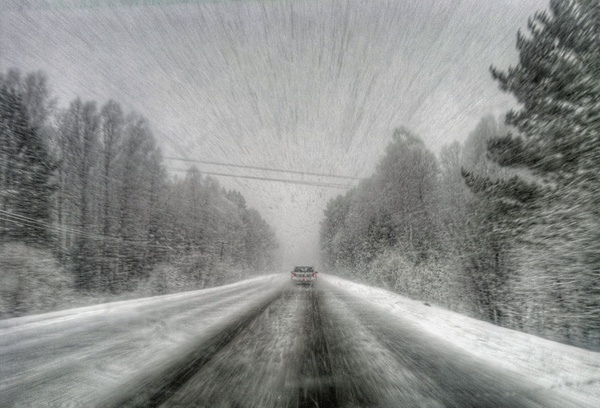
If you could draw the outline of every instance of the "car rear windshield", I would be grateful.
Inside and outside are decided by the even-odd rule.
[[[313,267],[295,267],[294,272],[313,272]]]

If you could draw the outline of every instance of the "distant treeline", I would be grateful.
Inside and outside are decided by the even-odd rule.
[[[15,69],[0,75],[0,245],[13,245],[9,253],[16,257],[14,243],[50,250],[63,269],[70,272],[77,290],[121,292],[134,289],[142,281],[150,278],[157,265],[173,265],[197,287],[219,283],[234,269],[237,274],[263,271],[271,268],[277,243],[273,231],[255,210],[248,208],[240,192],[224,190],[216,181],[191,168],[184,177],[174,177],[167,174],[148,121],[137,113],[126,114],[117,102],[109,101],[99,108],[96,103],[74,99],[66,109],[58,109],[48,87],[46,76],[41,72],[23,75]],[[159,284],[168,286],[171,273],[161,277],[153,277]],[[2,280],[8,275],[5,259],[0,266]]]
[[[578,345],[600,348],[600,73],[600,6],[598,2],[583,0],[552,0],[549,12],[539,13],[529,21],[529,35],[518,34],[519,64],[505,72],[492,68],[492,76],[499,82],[501,89],[514,95],[520,104],[520,109],[507,113],[506,126],[499,125],[493,117],[484,117],[463,145],[455,143],[444,148],[438,158],[426,148],[420,138],[403,129],[396,132],[374,175],[344,196],[340,196],[328,203],[321,229],[321,247],[324,262],[340,273],[354,275],[419,299],[433,301],[448,307],[471,313],[500,325],[523,330]]]

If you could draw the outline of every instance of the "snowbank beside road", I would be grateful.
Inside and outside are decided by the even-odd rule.
[[[478,357],[498,366],[525,374],[542,387],[551,389],[579,402],[584,406],[596,407],[600,405],[600,353],[586,350],[543,339],[536,336],[501,327],[434,306],[428,306],[423,303],[386,290],[352,282],[335,276],[322,274],[320,278],[329,283],[373,304],[392,316],[408,321],[427,332],[469,352]]]

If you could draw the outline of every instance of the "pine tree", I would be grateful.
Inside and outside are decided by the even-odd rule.
[[[514,126],[521,134],[517,136],[510,135],[491,141],[488,149],[493,159],[503,166],[527,168],[548,182],[566,184],[576,180],[597,180],[600,163],[600,32],[598,19],[600,3],[593,1],[571,0],[551,0],[549,12],[538,13],[528,22],[529,36],[518,33],[517,39],[520,61],[518,65],[503,72],[495,68],[491,69],[493,77],[500,82],[501,89],[513,94],[522,106],[520,110],[512,110],[507,116],[507,124]]]
[[[519,248],[522,273],[515,279],[514,292],[520,292],[522,300],[521,313],[529,315],[529,320],[563,340],[581,343],[600,342],[600,208],[597,203],[600,198],[600,3],[594,0],[551,0],[549,12],[538,12],[528,23],[528,35],[518,32],[517,45],[520,59],[518,64],[504,72],[492,67],[492,76],[499,81],[501,89],[514,95],[521,107],[508,113],[506,120],[517,132],[491,140],[488,145],[489,156],[497,163],[508,168],[521,169],[535,181],[536,187],[517,178],[492,186],[479,184],[490,191],[490,196],[509,202],[513,199],[531,198],[531,193],[536,191],[534,210],[528,213],[518,212],[510,215],[512,222],[524,227],[522,237],[523,245]]]

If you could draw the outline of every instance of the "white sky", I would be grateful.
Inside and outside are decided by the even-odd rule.
[[[0,69],[42,70],[48,74],[53,91],[63,106],[77,96],[102,103],[111,98],[149,118],[165,156],[346,175],[369,176],[390,139],[393,129],[403,125],[418,133],[436,153],[444,144],[465,138],[484,114],[500,115],[514,103],[511,97],[500,92],[488,72],[491,64],[504,68],[516,62],[515,40],[517,29],[525,27],[528,16],[547,7],[547,0],[428,0],[190,1],[113,0],[109,1],[6,1],[0,12]],[[319,224],[327,201],[344,190],[218,177],[224,187],[238,189],[275,229],[282,244],[284,268],[297,264],[317,264]],[[199,170],[281,178],[282,174],[200,165]],[[165,162],[169,168],[185,168],[187,163]],[[305,176],[304,180],[339,181]]]

